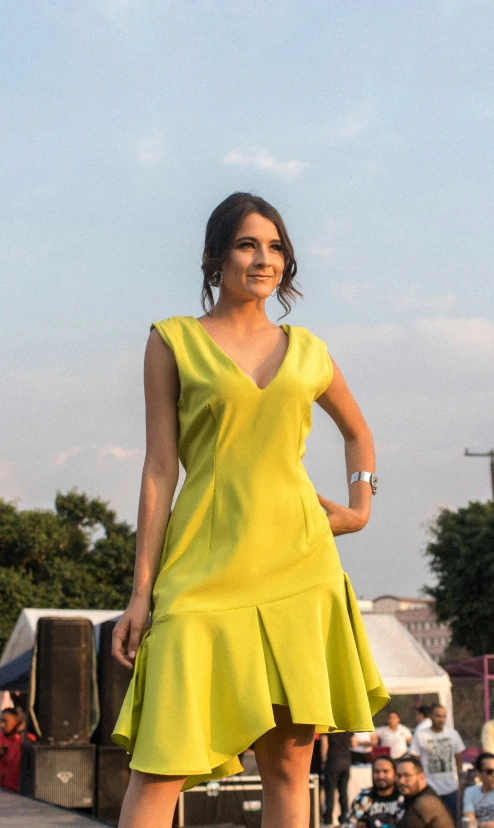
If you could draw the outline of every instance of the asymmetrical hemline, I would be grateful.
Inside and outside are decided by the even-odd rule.
[[[187,475],[168,522],[158,577],[154,588],[152,625],[138,648],[133,675],[112,738],[133,755],[129,767],[144,772],[185,777],[183,791],[205,781],[241,773],[243,768],[237,756],[275,726],[272,704],[289,706],[293,723],[314,725],[317,732],[374,730],[372,716],[390,700],[371,655],[360,611],[347,574],[343,571],[328,521],[303,465],[304,442],[311,428],[311,405],[332,381],[332,365],[324,343],[304,328],[290,328],[290,343],[279,371],[260,395],[246,375],[220,356],[189,317],[176,317],[154,324],[175,355],[180,376],[179,453]]]

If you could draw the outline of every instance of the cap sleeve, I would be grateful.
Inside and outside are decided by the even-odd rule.
[[[177,344],[176,337],[174,334],[175,318],[171,317],[160,321],[152,322],[150,326],[150,331],[156,329],[166,344],[175,352]]]

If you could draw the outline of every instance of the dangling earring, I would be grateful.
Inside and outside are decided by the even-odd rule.
[[[214,272],[209,280],[210,285],[214,287],[218,287],[222,284],[223,274],[221,270],[218,270]]]

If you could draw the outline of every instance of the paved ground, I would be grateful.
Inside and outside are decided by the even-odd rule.
[[[54,826],[61,828],[92,828],[101,827],[105,824],[79,814],[0,789],[0,828],[50,828]]]

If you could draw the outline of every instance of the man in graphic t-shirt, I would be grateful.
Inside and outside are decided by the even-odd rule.
[[[478,828],[494,828],[494,754],[486,752],[479,755],[476,761],[475,766],[482,784],[472,786],[465,789],[463,803],[463,814],[472,820],[476,819]]]
[[[465,746],[459,734],[455,729],[446,727],[446,709],[441,705],[435,705],[431,711],[432,727],[421,730],[414,736],[410,750],[411,754],[419,756],[425,772],[425,777],[428,784],[442,800],[456,822],[458,790],[458,772],[462,766],[462,759],[461,754],[465,750]]]
[[[345,828],[362,828],[377,828],[381,826],[391,826],[398,825],[403,811],[404,797],[397,791],[394,762],[388,757],[377,757],[372,764],[372,771],[373,787],[362,790],[353,801],[350,816]]]

